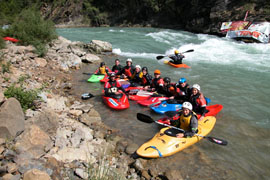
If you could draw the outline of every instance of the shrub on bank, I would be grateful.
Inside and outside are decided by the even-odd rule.
[[[30,108],[30,109],[34,109],[35,108],[34,103],[34,101],[38,99],[38,95],[37,91],[33,90],[26,90],[21,87],[15,87],[15,85],[13,85],[8,88],[7,89],[4,93],[5,97],[9,98],[12,97],[16,98],[20,103],[24,111],[25,111]]]
[[[16,37],[22,45],[33,45],[36,49],[36,53],[40,56],[44,56],[46,53],[46,44],[56,38],[57,38],[57,36],[53,22],[48,20],[44,20],[38,11],[30,8],[30,9],[23,10],[17,17],[14,22],[10,27],[10,28],[6,30],[6,34],[13,37]]]
[[[0,49],[2,49],[6,46],[5,45],[3,38],[3,33],[1,28],[0,30]]]

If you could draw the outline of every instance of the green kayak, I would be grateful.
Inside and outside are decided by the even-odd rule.
[[[94,83],[95,82],[100,82],[100,80],[101,80],[106,76],[104,75],[98,75],[94,74],[86,81]]]

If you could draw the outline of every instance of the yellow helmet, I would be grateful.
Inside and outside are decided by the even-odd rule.
[[[179,54],[179,51],[177,50],[174,51],[175,54]]]

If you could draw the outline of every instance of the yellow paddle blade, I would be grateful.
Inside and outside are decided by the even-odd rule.
[[[168,64],[169,61],[167,60],[162,61],[165,63],[163,64]]]

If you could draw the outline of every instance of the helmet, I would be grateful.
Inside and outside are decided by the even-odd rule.
[[[154,74],[161,74],[160,70],[156,69],[154,72]]]
[[[132,60],[133,59],[129,58],[125,61],[127,62],[131,62],[132,64]]]
[[[100,64],[100,68],[101,67],[105,65],[105,62],[101,62]]]
[[[115,77],[117,75],[113,72],[108,76],[111,77]]]
[[[182,106],[182,108],[184,108],[188,109],[192,111],[192,104],[189,102],[184,102]]]
[[[142,70],[142,71],[145,70],[148,72],[148,68],[147,67],[143,67]]]
[[[196,88],[199,92],[200,90],[200,85],[196,84],[195,84],[191,87],[194,88]]]
[[[140,65],[136,65],[135,68],[137,68],[141,69],[141,66]]]
[[[180,83],[185,83],[186,82],[186,78],[183,77],[179,79],[179,83],[182,84]]]
[[[168,77],[165,77],[163,80],[165,81],[163,82],[170,83],[171,81],[172,80]]]
[[[174,51],[175,54],[179,54],[179,51],[177,50]]]

